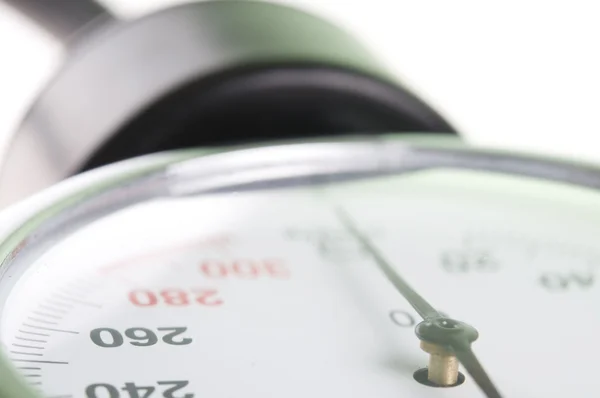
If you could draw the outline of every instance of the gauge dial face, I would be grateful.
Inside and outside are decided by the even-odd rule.
[[[336,216],[336,209],[343,208],[406,280],[440,311],[475,326],[481,335],[472,348],[504,396],[537,397],[594,396],[600,388],[594,358],[600,355],[600,320],[597,272],[600,265],[600,195],[594,191],[555,183],[475,172],[441,170],[323,186],[157,200],[135,205],[94,221],[58,243],[34,261],[16,283],[5,281],[0,287],[7,297],[1,313],[0,338],[7,356],[33,386],[52,398],[265,397],[483,397],[467,373],[462,385],[446,388],[429,387],[415,380],[414,373],[428,364],[428,355],[420,349],[414,330],[419,316],[389,282]]]

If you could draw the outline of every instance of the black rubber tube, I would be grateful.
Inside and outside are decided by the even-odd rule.
[[[93,0],[1,0],[27,17],[61,42],[66,43],[70,42],[76,32],[94,20],[101,18],[105,19],[107,22],[116,19],[105,7]]]

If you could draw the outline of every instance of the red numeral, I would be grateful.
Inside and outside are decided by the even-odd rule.
[[[268,273],[268,275],[274,278],[281,279],[288,279],[290,276],[290,272],[285,265],[282,260],[273,259],[263,261],[264,270]]]
[[[223,300],[218,297],[218,291],[213,289],[195,289],[193,291],[195,295],[195,299],[197,303],[207,306],[217,306],[223,304]]]
[[[185,306],[189,304],[188,296],[187,292],[180,289],[165,289],[160,292],[160,296],[161,296],[165,304],[173,306]]]
[[[232,261],[208,260],[203,261],[200,265],[200,271],[205,277],[213,279],[220,279],[229,278],[253,280],[262,277],[268,277],[276,279],[286,279],[290,277],[290,272],[285,265],[282,260],[274,259],[259,260],[243,259],[230,260]]]
[[[245,260],[237,260],[232,263],[231,267],[232,273],[240,278],[245,279],[256,279],[259,275],[260,271],[259,266],[252,260]]]
[[[223,300],[219,297],[219,292],[215,289],[192,289],[188,291],[181,289],[165,289],[155,292],[147,290],[136,290],[129,292],[128,297],[129,301],[134,305],[140,307],[150,307],[162,305],[169,306],[188,306],[192,305],[211,306],[218,306],[223,304]]]
[[[223,263],[219,261],[215,261],[207,260],[202,263],[200,267],[203,274],[208,277],[213,278],[222,278],[226,277],[228,272],[227,269]]]
[[[129,292],[129,298],[130,302],[137,306],[143,307],[152,306],[156,305],[158,302],[158,298],[153,292],[145,290],[137,290]]]

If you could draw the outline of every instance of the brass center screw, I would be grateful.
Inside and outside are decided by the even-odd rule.
[[[455,355],[440,345],[430,343],[422,340],[420,343],[421,348],[430,355],[428,370],[428,380],[436,385],[445,387],[454,385],[458,382],[459,367],[459,363]]]

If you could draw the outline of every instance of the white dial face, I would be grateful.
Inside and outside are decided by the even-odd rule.
[[[472,324],[480,333],[472,349],[503,395],[517,397],[595,396],[600,386],[594,359],[600,355],[600,313],[597,309],[600,296],[596,275],[600,261],[600,195],[594,191],[545,182],[471,172],[439,171],[322,187],[216,195],[154,201],[131,207],[89,224],[39,257],[11,289],[0,318],[0,337],[6,353],[30,383],[49,397],[60,398],[341,397],[483,397],[468,373],[462,385],[446,388],[429,387],[415,380],[414,373],[428,364],[428,355],[421,350],[413,328],[421,319],[337,218],[336,209],[343,208],[388,261],[430,303],[453,318]]]

